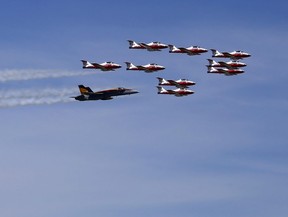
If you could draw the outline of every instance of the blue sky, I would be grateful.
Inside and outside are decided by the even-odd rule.
[[[183,2],[149,1],[32,1],[28,4],[22,1],[3,2],[0,17],[1,36],[0,45],[1,120],[0,165],[0,214],[7,217],[94,216],[112,217],[121,216],[130,217],[221,216],[250,217],[287,216],[287,183],[288,179],[287,142],[288,105],[287,92],[288,77],[286,68],[288,43],[286,1],[244,1],[238,2],[224,1],[187,1]],[[206,74],[207,58],[211,58],[211,52],[200,56],[190,57],[186,55],[170,54],[166,51],[150,52],[128,49],[127,38],[142,42],[158,41],[183,46],[197,45],[207,48],[216,48],[223,51],[244,50],[253,55],[245,61],[248,65],[242,75],[230,77]],[[139,90],[140,94],[117,98],[111,101],[81,102],[70,100],[69,96],[78,94],[77,84],[84,84],[96,90],[120,86],[130,87]],[[170,79],[187,78],[196,82],[194,95],[181,98],[157,95],[157,75]],[[83,71],[80,59],[86,59],[97,62],[112,61],[122,64],[123,68],[114,72]],[[141,64],[156,62],[166,67],[165,71],[153,74],[125,71],[125,60]]]

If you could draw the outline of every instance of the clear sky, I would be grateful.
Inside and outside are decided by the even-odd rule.
[[[102,1],[34,0],[28,1],[12,0],[1,2],[0,25],[0,95],[1,136],[0,149],[0,215],[7,217],[120,217],[223,217],[227,216],[240,217],[286,217],[288,212],[288,159],[288,127],[288,73],[287,69],[288,27],[287,1],[198,1],[194,0],[186,1]],[[181,54],[169,54],[167,50],[156,52],[128,49],[128,39],[144,42],[158,41],[184,47],[194,45],[226,51],[243,50],[253,55],[243,61],[247,63],[244,74],[229,77],[215,74],[207,74],[207,58],[211,58],[211,52],[193,57]],[[107,101],[79,102],[68,98],[78,94],[77,84],[83,84],[97,90],[121,86],[137,89],[140,93]],[[187,78],[196,82],[194,95],[181,98],[157,95],[157,76],[169,79]],[[81,58],[96,62],[113,61],[122,65],[121,69],[114,72],[86,71],[82,69]],[[155,62],[166,67],[166,71],[151,73],[125,71],[125,61],[141,64]]]

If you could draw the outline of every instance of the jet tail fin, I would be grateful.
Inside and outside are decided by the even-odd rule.
[[[83,64],[83,68],[92,67],[94,67],[92,66],[94,65],[89,62],[85,60],[81,60],[82,64]]]
[[[136,46],[140,46],[141,45],[136,42],[132,40],[127,40],[129,43],[129,48],[132,48]]]
[[[93,92],[90,87],[86,87],[83,85],[78,85],[80,92],[82,95],[85,94],[93,93]]]
[[[170,44],[168,45],[169,49],[169,52],[173,52],[178,49],[177,48],[175,45],[174,45]]]
[[[159,82],[161,82],[165,79],[164,78],[158,77],[157,78]]]
[[[219,56],[223,56],[223,54],[217,50],[215,49],[211,49],[212,53],[212,56],[215,57]]]
[[[127,67],[127,69],[136,68],[136,67],[133,63],[129,62],[125,62]]]
[[[207,66],[208,70],[207,72],[210,73],[218,73],[218,70],[213,67],[209,66]]]
[[[161,86],[157,86],[158,91],[158,95],[159,94],[167,93],[168,91],[162,87]]]
[[[158,85],[160,85],[169,84],[169,83],[166,79],[159,77],[157,77],[158,81],[159,81]]]
[[[217,62],[215,60],[211,59],[206,59],[209,61],[209,65],[212,66],[217,64]]]

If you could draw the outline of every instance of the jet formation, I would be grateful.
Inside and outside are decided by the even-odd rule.
[[[187,79],[169,80],[159,77],[157,77],[157,78],[159,82],[157,87],[158,91],[158,94],[164,94],[173,95],[177,97],[187,96],[194,93],[194,91],[188,89],[190,85],[191,86],[196,84],[196,83]],[[172,89],[167,90],[162,86],[173,86],[177,87],[177,89],[171,90]]]
[[[210,49],[212,52],[212,58],[229,58],[229,61],[216,61],[213,59],[207,59],[209,63],[207,66],[208,70],[207,73],[222,74],[228,76],[240,74],[246,72],[242,69],[248,65],[240,60],[251,56],[251,54],[240,50],[229,52],[221,52],[215,49]],[[158,41],[150,42],[151,43],[137,42],[132,40],[128,40],[129,45],[129,49],[142,50],[146,50],[150,52],[159,51],[169,48],[169,53],[178,54],[185,54],[189,56],[194,56],[209,52],[208,49],[195,45],[187,47],[177,47],[172,44],[165,44]],[[110,100],[117,96],[128,95],[140,93],[136,90],[120,87],[93,92],[90,87],[85,86],[81,84],[82,85],[78,85],[80,91],[80,95],[71,97],[78,101],[101,100]],[[178,97],[187,96],[195,93],[194,91],[189,89],[192,86],[196,84],[196,83],[185,78],[176,80],[166,79],[161,77],[157,77],[158,81],[158,86],[156,86],[158,90],[157,94],[170,95]],[[101,63],[90,62],[86,60],[81,60],[83,65],[82,69],[94,69],[104,71],[114,71],[123,67],[119,64],[109,61]],[[136,65],[127,61],[126,63],[126,70],[137,71],[143,71],[147,73],[152,73],[165,70],[164,66],[154,63],[149,63],[145,65]]]
[[[212,53],[212,57],[220,58],[218,57],[223,58],[223,57],[225,58],[236,59],[234,60],[246,58],[252,56],[248,53],[243,51],[237,50],[239,51],[225,52],[219,52],[219,51],[215,49],[211,49]]]
[[[215,49],[211,49],[212,53],[212,57],[217,58],[230,58],[230,61],[226,62],[222,61],[216,62],[215,60],[211,59],[207,59],[210,65],[206,65],[208,69],[207,73],[210,73],[223,74],[227,76],[235,75],[240,74],[246,72],[240,68],[248,66],[246,64],[246,63],[241,62],[238,60],[249,57],[252,55],[248,53],[243,51],[237,50],[239,51],[225,52],[219,52],[219,51]]]
[[[157,77],[158,81],[159,81],[158,85],[167,86],[175,86],[179,88],[188,88],[188,87],[196,84],[195,82],[191,81],[190,81],[187,79],[170,80],[167,80],[163,78],[159,77]]]

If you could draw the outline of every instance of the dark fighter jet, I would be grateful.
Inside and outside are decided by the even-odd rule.
[[[74,99],[79,101],[96,100],[108,100],[113,99],[114,96],[117,96],[134,94],[138,93],[138,91],[121,87],[94,92],[89,88],[91,87],[86,87],[83,85],[78,85],[81,95],[74,97],[70,97],[72,98],[76,98]]]

